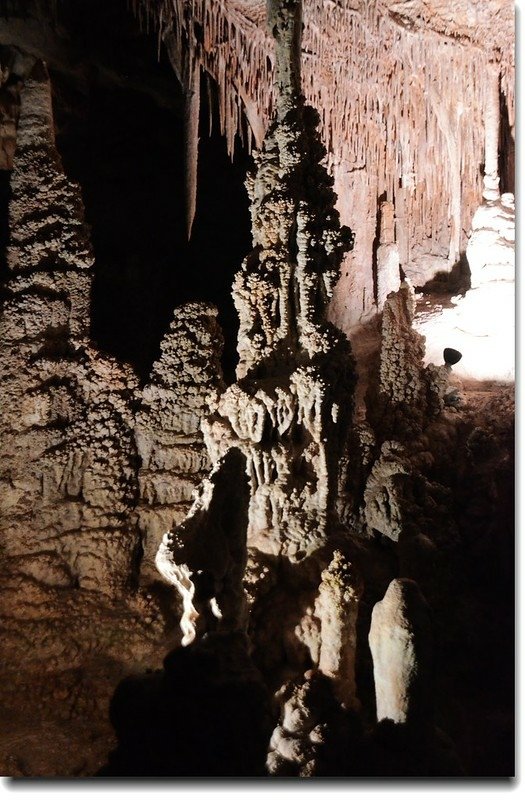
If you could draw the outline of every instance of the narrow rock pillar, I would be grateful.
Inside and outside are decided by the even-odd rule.
[[[356,644],[357,639],[356,628],[359,603],[363,590],[362,578],[353,566],[340,551],[336,551],[330,564],[323,572],[316,605],[316,615],[321,621],[321,643],[319,659],[319,670],[333,681],[335,697],[347,708],[354,708],[359,704],[356,697],[355,666]]]
[[[495,63],[490,63],[487,76],[485,114],[485,153],[484,186],[483,196],[485,200],[493,201],[499,199],[498,149],[499,145],[500,113],[500,103],[499,99],[500,89],[500,77],[499,66]]]
[[[275,73],[276,105],[277,117],[282,118],[289,109],[296,107],[297,101],[301,94],[301,51],[302,29],[302,0],[267,0],[267,21],[270,34],[274,37],[275,45]]]
[[[398,290],[400,286],[400,264],[399,249],[395,239],[394,203],[383,201],[380,206],[380,221],[379,244],[377,252],[377,301],[378,309],[381,310],[389,293]]]
[[[184,140],[185,174],[186,224],[186,235],[189,242],[196,210],[198,163],[200,93],[200,65],[194,54],[190,52],[188,56],[188,62],[186,66],[188,73],[187,86],[184,97]]]

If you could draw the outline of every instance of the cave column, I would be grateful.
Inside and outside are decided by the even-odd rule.
[[[498,157],[500,118],[500,72],[498,63],[490,62],[488,70],[486,88],[485,121],[485,158],[483,199],[491,201],[498,200],[500,195],[499,190]]]
[[[399,290],[400,284],[400,261],[399,248],[395,240],[395,211],[393,203],[385,201],[380,204],[380,222],[379,245],[377,252],[377,301],[378,309],[382,310],[387,297],[390,292]]]
[[[297,102],[301,94],[301,51],[302,29],[302,0],[267,0],[267,22],[270,34],[274,37],[275,45],[275,72],[276,110],[278,119],[283,117],[290,109],[297,106]]]

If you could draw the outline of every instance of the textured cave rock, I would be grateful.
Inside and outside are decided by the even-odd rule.
[[[392,580],[383,599],[373,609],[369,641],[374,663],[374,672],[378,726],[373,739],[373,751],[381,774],[432,775],[451,777],[464,776],[464,771],[452,742],[440,731],[436,729],[433,692],[435,667],[432,622],[428,607],[416,583],[410,580]]]
[[[283,686],[279,693],[279,700],[282,706],[279,723],[275,728],[270,739],[267,762],[267,769],[271,775],[283,777],[323,777],[331,774],[338,757],[343,757],[337,768],[346,769],[342,765],[357,742],[352,740],[352,727],[334,696],[332,684],[323,674],[312,671],[308,671],[302,680],[293,681]]]
[[[79,188],[66,179],[55,147],[49,78],[44,63],[27,58],[27,72],[20,87],[20,111],[11,182],[12,197],[9,208],[10,240],[7,255],[9,274],[2,293],[0,365],[2,378],[0,424],[1,433],[2,629],[2,702],[16,714],[31,714],[33,718],[101,719],[114,682],[122,673],[124,665],[158,663],[158,642],[165,642],[164,621],[157,602],[150,596],[130,593],[136,579],[139,533],[133,519],[137,482],[137,454],[134,441],[133,397],[139,385],[131,369],[98,352],[89,340],[89,301],[93,258]]]
[[[16,154],[11,183],[9,267],[11,278],[6,284],[1,323],[3,350],[3,425],[4,501],[11,512],[3,517],[3,524],[8,527],[7,554],[23,558],[29,555],[38,564],[39,552],[56,551],[57,568],[70,576],[65,582],[112,592],[124,575],[129,574],[137,539],[122,519],[133,504],[134,449],[132,443],[132,421],[127,400],[137,383],[129,371],[94,351],[87,338],[92,257],[78,189],[65,179],[54,145],[50,87],[43,64],[36,63],[22,91]],[[36,553],[33,525],[40,525]]]
[[[384,718],[399,724],[417,721],[425,723],[432,719],[431,699],[432,655],[431,621],[423,599],[416,584],[409,581],[392,581],[383,600],[374,607],[369,638],[374,664],[377,718],[380,723]]]
[[[391,0],[322,2],[313,0],[304,4],[303,91],[309,104],[322,110],[321,137],[329,152],[327,163],[334,180],[342,221],[356,232],[356,248],[344,258],[330,307],[330,319],[347,332],[375,310],[373,259],[377,212],[382,200],[394,204],[398,250],[404,271],[415,286],[422,286],[441,272],[450,272],[464,250],[471,219],[484,187],[479,165],[484,162],[485,138],[484,119],[493,106],[493,93],[486,91],[495,74],[507,107],[511,134],[514,129],[514,10],[511,0],[457,2],[434,0],[430,3]],[[155,23],[176,71],[189,93],[199,67],[214,78],[221,87],[219,123],[232,153],[236,135],[259,149],[276,100],[273,82],[275,66],[263,0],[198,1],[189,6],[180,0],[135,0],[134,6],[144,25]],[[195,162],[189,174],[196,174]],[[223,30],[230,31],[226,42]]]
[[[251,489],[247,545],[264,553],[300,560],[325,541],[334,512],[338,457],[351,411],[352,359],[347,341],[323,317],[339,261],[353,240],[349,231],[339,226],[331,183],[325,170],[318,164],[323,152],[315,132],[316,113],[302,103],[295,73],[299,20],[290,24],[289,15],[296,12],[296,4],[290,9],[279,8],[281,32],[293,28],[277,47],[279,95],[276,120],[270,128],[256,163],[256,174],[248,180],[252,204],[254,251],[245,261],[235,281],[233,293],[240,317],[238,381],[209,403],[214,414],[203,422],[204,437],[213,463],[233,446],[240,448],[247,460]],[[294,84],[283,89],[292,74]]]
[[[191,506],[193,492],[209,470],[210,463],[200,430],[200,420],[208,411],[208,398],[223,387],[220,362],[222,335],[217,319],[217,310],[205,304],[192,303],[181,307],[176,310],[169,330],[161,341],[161,356],[153,367],[149,381],[140,393],[140,407],[136,416],[134,432],[141,463],[138,477],[140,497],[138,509],[139,527],[142,533],[143,558],[141,564],[141,579],[146,582],[158,576],[154,561],[160,542],[166,532],[183,521]]]
[[[265,31],[262,4],[247,0],[209,4],[201,30],[193,25],[205,7],[171,2],[163,7],[162,34],[184,83],[190,123],[187,133],[188,181],[195,179],[195,90],[201,65],[219,79],[221,121],[231,150],[240,113],[233,100],[240,94],[258,149],[248,182],[254,243],[233,284],[240,324],[238,380],[226,387],[219,367],[222,338],[214,306],[197,301],[177,307],[146,385],[141,387],[131,368],[101,353],[88,338],[93,256],[78,187],[66,178],[54,142],[49,80],[43,63],[18,51],[1,51],[0,158],[11,174],[10,235],[0,322],[2,501],[2,699],[11,719],[0,721],[0,763],[14,775],[93,773],[113,746],[105,718],[107,700],[124,673],[110,707],[117,743],[101,776],[407,776],[510,775],[513,770],[513,385],[459,382],[460,364],[443,364],[443,349],[456,343],[440,333],[429,365],[411,281],[399,285],[400,269],[418,286],[458,255],[468,220],[472,288],[461,301],[479,311],[478,299],[513,294],[514,198],[500,193],[494,120],[496,82],[512,107],[512,63],[501,36],[508,22],[506,3],[468,4],[475,18],[442,0],[383,3],[305,3],[305,32],[301,45],[300,2],[271,2],[276,54]],[[351,140],[360,151],[339,162],[345,119],[322,74],[312,74],[315,52],[346,87],[347,73],[336,57],[346,38],[354,48],[348,75],[364,74],[371,91],[351,87],[345,101],[357,109]],[[384,138],[362,110],[383,99],[373,81],[385,78],[372,40],[360,41],[364,31],[380,33],[385,50],[399,53],[397,71],[388,85],[387,152],[377,169],[392,191],[356,163],[375,158]],[[421,94],[433,75],[439,88],[455,69],[451,105],[471,69],[471,105],[457,121],[447,100],[429,91],[436,117],[427,129],[430,158],[411,123],[424,117]],[[354,355],[327,315],[348,329],[375,301],[382,314],[360,333],[358,390]],[[414,184],[419,159],[445,165],[422,186]],[[457,188],[458,141],[465,131],[463,184]],[[472,172],[483,139],[489,148],[483,175]],[[224,48],[213,48],[222,19],[231,22]],[[331,49],[314,24],[330,15]],[[488,55],[496,47],[486,98],[481,97]],[[399,87],[410,97],[404,122],[398,117]],[[357,253],[335,206],[360,236]],[[407,51],[421,79],[407,85]],[[353,312],[337,305],[351,284]],[[350,258],[360,262],[335,292]],[[485,313],[482,330],[495,331],[495,316]],[[74,748],[85,749],[85,762],[75,763]],[[187,647],[177,645],[179,618]],[[190,219],[196,184],[188,187]]]
[[[361,768],[336,758],[327,769],[324,755],[337,750],[330,736],[341,730],[340,741],[350,742],[348,711],[361,709],[364,675],[371,667],[364,650],[373,605],[381,599],[393,578],[418,582],[440,626],[445,625],[456,597],[468,595],[461,576],[465,531],[457,514],[455,477],[465,458],[467,423],[450,365],[424,364],[424,339],[414,328],[416,296],[408,280],[396,291],[399,261],[390,269],[386,252],[378,252],[384,286],[391,282],[393,290],[384,298],[380,348],[370,376],[365,417],[355,429],[351,425],[354,386],[353,359],[348,347],[324,318],[344,248],[329,182],[317,163],[323,154],[314,133],[315,116],[303,102],[297,86],[297,6],[273,6],[276,64],[275,117],[255,158],[256,172],[248,178],[254,247],[234,281],[234,296],[240,319],[238,382],[211,397],[210,410],[201,423],[211,462],[216,465],[216,487],[223,458],[237,448],[245,456],[251,488],[246,520],[248,555],[244,581],[250,612],[248,628],[255,660],[274,689],[277,724],[270,740],[267,770],[277,775],[356,774]],[[372,736],[353,740],[373,772],[385,775],[398,748],[407,745],[406,774],[462,774],[451,742],[432,727],[430,711],[422,740],[382,724]],[[193,597],[198,593],[197,568],[200,558],[204,575],[211,572],[208,553],[197,554],[189,568],[185,551],[214,525],[200,510],[212,507],[197,498],[189,523],[165,538],[157,559],[162,571],[187,599],[183,621],[191,640],[211,627],[200,628]],[[379,246],[393,246],[392,207],[385,206]],[[244,599],[237,596],[237,627],[242,627]],[[442,648],[452,647],[457,627],[443,637]],[[392,619],[385,626],[385,639],[396,635]],[[380,552],[381,567],[371,564]],[[211,496],[203,483],[201,496]],[[300,458],[312,466],[306,472]]]
[[[249,494],[245,459],[239,450],[231,449],[214,467],[209,476],[200,486],[187,518],[175,532],[166,534],[158,550],[156,564],[162,575],[176,587],[183,599],[183,612],[180,625],[184,635],[181,643],[188,646],[194,639],[214,630],[230,632],[245,631],[247,622],[247,603],[242,583],[247,559],[248,498]]]
[[[209,402],[213,414],[203,421],[204,438],[215,469],[210,478],[217,494],[222,463],[237,449],[244,455],[250,488],[245,531],[251,564],[246,578],[252,614],[257,614],[257,598],[268,593],[268,573],[275,573],[282,559],[298,566],[303,595],[314,607],[298,608],[305,633],[294,633],[285,625],[278,635],[299,652],[306,646],[300,639],[313,637],[309,652],[317,651],[318,668],[331,678],[342,700],[353,705],[352,659],[359,580],[341,552],[322,575],[321,568],[331,561],[330,548],[321,550],[337,527],[336,499],[339,455],[346,438],[352,405],[353,363],[350,348],[338,331],[323,319],[340,260],[353,241],[351,232],[340,227],[330,180],[319,162],[324,152],[315,132],[316,114],[301,99],[297,56],[300,45],[300,4],[275,4],[270,15],[276,38],[278,96],[275,117],[256,160],[256,173],[247,180],[252,204],[253,252],[247,257],[235,281],[233,295],[240,316],[238,381]],[[199,588],[193,575],[199,562],[197,549],[190,566],[184,554],[198,535],[221,541],[212,531],[221,517],[217,510],[201,520],[202,510],[212,512],[216,500],[204,484],[188,519],[178,530],[164,538],[156,563],[184,597],[188,609],[180,624],[194,628],[199,619],[190,601]],[[212,549],[200,553],[203,574],[211,572]],[[261,643],[256,629],[251,628],[255,646],[264,647],[264,624]],[[237,597],[238,617],[242,619],[242,597]],[[280,580],[279,592],[293,592],[293,583],[287,590]],[[273,668],[282,668],[278,659]]]
[[[395,241],[395,235],[394,204],[385,201],[380,204],[380,222],[379,245],[376,252],[377,266],[377,307],[381,311],[390,292],[399,290],[400,281],[399,249]]]

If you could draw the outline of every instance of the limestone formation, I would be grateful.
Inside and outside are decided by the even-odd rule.
[[[200,420],[206,415],[211,398],[222,388],[220,359],[222,336],[216,317],[216,309],[201,303],[190,303],[177,309],[169,330],[161,342],[161,356],[153,366],[149,381],[140,393],[140,407],[136,416],[134,432],[141,464],[138,476],[140,497],[138,519],[142,537],[143,556],[141,566],[142,581],[153,580],[158,574],[154,562],[157,550],[164,534],[182,522],[190,510],[194,491],[209,470],[210,463],[200,430]]]
[[[329,153],[328,166],[334,179],[342,221],[357,232],[355,251],[345,257],[330,308],[330,318],[347,333],[374,310],[373,261],[378,206],[385,199],[396,207],[398,248],[404,273],[420,287],[440,271],[450,272],[466,245],[466,235],[484,186],[480,165],[485,162],[486,134],[484,120],[500,105],[492,87],[499,81],[513,131],[515,112],[513,25],[514,17],[512,0],[455,2],[402,0],[310,0],[304,4],[304,44],[301,62],[303,76],[302,89],[308,103],[322,112],[320,135]],[[265,0],[192,0],[134,0],[133,5],[144,26],[155,23],[176,71],[189,94],[195,84],[195,67],[210,75],[219,87],[218,123],[232,154],[238,136],[247,146],[259,149],[276,104],[274,47],[265,25]],[[199,128],[190,116],[190,129],[196,138]]]
[[[268,132],[262,149],[256,158],[256,173],[247,181],[251,200],[254,248],[235,279],[233,295],[240,319],[238,382],[225,391],[211,409],[215,412],[204,424],[205,439],[213,462],[231,446],[237,446],[246,454],[251,482],[248,543],[263,552],[301,559],[326,537],[333,513],[337,481],[338,461],[350,415],[353,378],[351,353],[342,335],[322,319],[344,251],[352,245],[351,232],[340,228],[330,179],[319,163],[323,151],[315,135],[316,113],[304,105],[295,88],[284,92],[282,99],[277,101],[277,115]],[[296,66],[288,67],[286,59],[295,64],[296,34],[288,33],[293,51],[277,50],[279,84]],[[283,6],[277,18],[284,31],[300,23],[287,21],[286,14],[295,15],[295,3],[285,15]]]
[[[395,240],[394,205],[385,201],[380,206],[380,221],[379,244],[376,255],[377,265],[377,307],[381,311],[390,292],[399,290],[400,281],[399,250]]]
[[[421,368],[424,351],[424,340],[412,327],[415,309],[415,301],[414,292],[409,283],[405,281],[398,292],[391,295],[385,303],[383,310],[382,337],[380,368],[380,383],[379,392],[391,405],[404,404],[418,407],[424,400],[425,389],[421,377]]]
[[[374,676],[377,720],[382,721],[387,719],[399,724],[428,723],[432,718],[432,635],[428,609],[416,583],[405,579],[391,581],[383,600],[375,605],[372,615],[369,641],[374,663]]]
[[[291,682],[280,690],[278,700],[282,707],[279,723],[274,730],[270,739],[267,762],[267,768],[270,775],[285,777],[290,776],[311,777],[322,774],[323,755],[331,736],[335,731],[334,718],[337,714],[337,705],[334,700],[331,683],[320,673],[310,671],[305,674],[303,679]]]
[[[234,280],[233,296],[240,320],[237,379],[227,387],[221,374],[222,335],[214,306],[196,301],[177,307],[144,387],[130,367],[102,353],[90,338],[90,293],[95,264],[79,188],[67,178],[56,148],[50,84],[45,64],[15,49],[0,49],[0,168],[10,176],[9,243],[0,228],[0,468],[1,600],[0,769],[30,775],[17,725],[22,721],[60,770],[57,748],[73,727],[92,757],[92,732],[106,720],[108,701],[123,674],[110,708],[118,744],[101,776],[450,776],[462,773],[452,747],[435,726],[434,705],[473,773],[512,772],[513,649],[512,387],[459,381],[458,374],[474,362],[466,342],[477,339],[482,364],[510,382],[513,280],[514,196],[499,192],[498,130],[505,111],[513,131],[512,54],[504,50],[508,0],[469,0],[465,11],[445,0],[311,0],[269,0],[266,16],[261,0],[136,0],[135,6],[153,9],[183,87],[188,232],[196,209],[200,69],[217,78],[220,121],[231,154],[237,131],[258,147],[248,182],[254,246]],[[421,323],[428,298],[413,291],[442,267],[449,271],[466,245],[473,287],[440,312],[440,320],[454,319],[454,331]],[[373,309],[381,312],[357,333],[355,349],[330,319],[347,331]],[[356,223],[358,250],[341,218]],[[94,771],[88,758],[81,774]]]
[[[187,645],[208,631],[230,632],[243,631],[246,626],[247,605],[242,584],[247,558],[246,541],[248,494],[245,459],[237,449],[231,449],[224,458],[215,465],[209,477],[202,483],[186,520],[172,533],[166,534],[159,548],[156,559],[158,569],[168,581],[176,587],[183,600],[183,612],[180,623],[183,634],[182,644]]]
[[[465,294],[453,297],[453,306],[428,313],[420,313],[416,319],[416,328],[426,337],[426,361],[438,361],[440,352],[445,344],[459,350],[463,355],[462,361],[453,367],[458,376],[470,379],[512,381],[514,377],[515,301],[515,212],[513,195],[505,193],[500,197],[483,201],[473,216],[466,254],[470,271],[470,288]]]
[[[129,578],[137,542],[124,517],[134,503],[134,478],[132,432],[133,422],[127,398],[137,384],[130,371],[96,352],[87,341],[92,259],[78,188],[65,179],[54,144],[50,86],[43,64],[36,64],[23,89],[15,162],[11,181],[13,197],[10,207],[11,238],[8,253],[10,278],[6,286],[0,326],[2,337],[2,480],[5,511],[2,516],[6,556],[21,559],[30,573],[42,558],[54,560],[67,585],[79,585],[111,592]]]
[[[34,718],[47,715],[101,717],[114,680],[118,679],[124,664],[156,663],[155,649],[165,640],[163,618],[153,597],[131,595],[139,554],[139,535],[132,518],[137,486],[133,401],[139,383],[130,368],[99,352],[89,340],[89,312],[93,259],[79,188],[66,178],[55,146],[50,83],[44,63],[31,61],[21,92],[17,143],[11,179],[10,241],[7,253],[8,278],[4,286],[0,322],[0,404],[2,579],[2,703]]]
[[[394,541],[398,541],[403,529],[403,523],[406,518],[404,511],[404,489],[410,474],[410,468],[407,462],[405,451],[401,444],[395,441],[387,441],[382,444],[380,456],[374,463],[370,472],[364,492],[365,516],[369,531],[376,531]]]
[[[332,680],[334,694],[345,708],[356,708],[359,704],[357,697],[355,678],[355,665],[357,644],[356,629],[359,604],[363,590],[362,577],[356,569],[341,552],[336,550],[331,562],[321,575],[322,579],[315,605],[315,615],[320,621],[320,635],[319,670]]]
[[[16,139],[16,128],[18,119],[19,103],[19,88],[17,80],[10,80],[14,58],[13,49],[0,47],[0,170],[12,170]]]
[[[505,194],[495,202],[487,202],[480,206],[474,215],[472,222],[472,229],[467,248],[467,258],[469,263],[471,278],[471,290],[477,290],[490,284],[490,289],[493,293],[501,283],[506,284],[514,284],[514,268],[515,256],[514,252],[515,230],[514,197],[509,194]]]
[[[351,349],[342,335],[324,319],[342,255],[352,244],[352,232],[340,227],[330,180],[320,161],[324,153],[315,130],[317,115],[300,97],[299,58],[301,35],[300,2],[270,2],[269,18],[276,41],[276,113],[256,160],[256,172],[248,178],[254,248],[235,279],[233,294],[240,319],[238,381],[208,401],[212,412],[201,424],[214,470],[203,484],[187,521],[163,539],[156,565],[183,597],[184,645],[209,628],[193,601],[198,591],[194,575],[213,573],[213,587],[217,584],[215,543],[237,536],[242,499],[228,492],[222,475],[234,453],[243,453],[249,482],[249,501],[244,532],[249,550],[250,568],[245,578],[250,600],[254,648],[263,652],[268,669],[286,670],[280,650],[288,651],[293,663],[315,665],[327,678],[328,693],[349,707],[356,704],[354,667],[356,640],[355,628],[361,583],[356,569],[341,552],[330,550],[330,539],[338,530],[337,502],[339,463],[347,439],[352,412],[354,377]],[[221,521],[223,500],[239,509],[239,515],[228,531]],[[238,626],[244,614],[244,599],[232,592],[229,611]],[[275,620],[272,606],[277,607],[289,604],[281,620]],[[302,752],[294,761],[307,770],[307,756]],[[218,588],[209,588],[207,599],[215,598]],[[281,566],[288,579],[277,580]],[[274,640],[267,648],[266,633]],[[299,598],[292,598],[299,584]]]

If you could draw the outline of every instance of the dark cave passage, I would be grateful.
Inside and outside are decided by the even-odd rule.
[[[184,301],[197,298],[215,303],[219,309],[219,320],[225,337],[223,364],[226,381],[233,381],[237,359],[236,343],[239,324],[231,295],[231,289],[234,277],[245,257],[251,249],[251,228],[248,197],[243,183],[251,159],[236,139],[236,150],[233,160],[227,154],[225,141],[217,127],[218,105],[215,91],[211,92],[214,108],[209,110],[206,92],[201,92],[200,131],[197,204],[191,239],[186,249],[182,275],[182,284],[179,288]],[[214,122],[212,132],[209,136],[209,116],[212,112]]]
[[[509,111],[504,93],[500,91],[500,126],[499,157],[498,170],[500,177],[500,190],[502,193],[507,192],[515,193],[515,173],[516,169],[515,160],[515,126],[510,124]]]
[[[203,101],[199,155],[197,211],[190,243],[185,240],[182,92],[172,68],[164,54],[158,62],[155,37],[139,33],[135,19],[123,9],[109,8],[98,2],[85,14],[75,14],[67,23],[74,41],[80,39],[92,62],[82,76],[51,69],[57,129],[57,142],[67,174],[81,185],[96,260],[92,299],[91,335],[101,349],[132,364],[144,380],[159,352],[159,342],[170,324],[174,307],[190,300],[205,300],[217,305],[225,339],[224,366],[227,379],[233,379],[236,360],[237,317],[231,296],[232,280],[251,244],[248,197],[243,184],[249,156],[243,151],[230,161],[224,141],[216,128],[209,137],[207,98]],[[121,31],[122,47],[117,58],[109,51],[107,38],[115,49],[115,30]],[[127,62],[133,63],[134,74],[128,75]],[[137,74],[137,52],[141,71]]]

